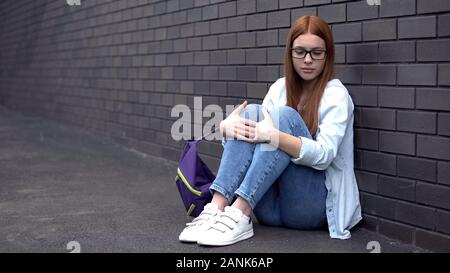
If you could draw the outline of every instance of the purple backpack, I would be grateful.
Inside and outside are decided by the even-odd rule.
[[[175,179],[177,187],[181,196],[181,198],[189,216],[197,217],[203,210],[204,206],[212,200],[212,195],[209,188],[215,178],[215,176],[199,156],[197,152],[197,144],[201,139],[196,140],[190,140],[185,145],[178,163],[177,175]]]

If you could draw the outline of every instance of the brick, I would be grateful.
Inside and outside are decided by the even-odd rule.
[[[202,78],[206,80],[218,80],[218,67],[216,66],[206,66],[208,67],[203,67],[203,74]]]
[[[278,45],[278,31],[276,30],[270,30],[266,31],[258,31],[257,34],[257,45],[258,47],[269,46],[274,46]]]
[[[438,62],[446,61],[450,61],[450,51],[447,49],[450,48],[450,39],[440,39],[436,40],[429,40],[417,41],[417,61],[440,61]]]
[[[378,189],[377,183],[378,175],[376,174],[371,173],[362,171],[355,171],[355,175],[358,183],[358,188],[363,191],[371,193],[377,193]]]
[[[267,15],[267,27],[269,28],[273,28],[290,27],[291,24],[290,19],[290,10],[285,10],[281,11],[269,12]]]
[[[364,20],[373,19],[378,17],[378,7],[374,5],[372,6],[367,4],[367,2],[363,1],[359,1],[357,2],[353,2],[347,3],[347,20],[349,21],[353,21]]]
[[[417,138],[417,154],[424,157],[428,157],[437,159],[450,160],[450,138],[438,137],[419,135]]]
[[[350,94],[355,105],[362,106],[378,106],[377,92],[377,88],[372,86],[348,86],[347,88]]]
[[[323,4],[327,4],[331,3],[331,0],[304,0],[304,4],[305,6],[318,5]]]
[[[197,95],[209,95],[210,86],[208,81],[196,81],[194,84],[194,93]]]
[[[399,156],[397,160],[398,167],[397,171],[399,176],[403,177],[423,180],[432,182],[436,182],[436,162],[431,160],[408,157]]]
[[[179,5],[179,9],[189,9],[194,7],[194,1],[192,0],[182,0],[184,1],[180,1]]]
[[[345,23],[347,24],[343,24],[333,25],[332,28],[334,42],[338,43],[349,42],[357,42],[362,40],[362,24],[360,23]]]
[[[379,219],[379,233],[383,234],[389,237],[400,241],[406,243],[411,244],[413,243],[414,229],[414,228],[407,225],[402,224],[382,219]]]
[[[212,36],[206,36],[202,38],[202,49],[205,50],[209,50],[218,49],[218,36],[214,35]]]
[[[416,11],[416,9],[415,0],[382,0],[382,4],[380,6],[380,17],[390,17],[397,16],[410,15],[414,15]]]
[[[219,35],[219,41],[218,39],[219,48],[224,49],[232,48],[236,48],[237,42],[236,34],[234,33],[230,33],[232,34],[227,34]]]
[[[419,226],[423,228],[434,229],[436,224],[436,210],[433,208],[429,208],[425,206],[418,205],[404,202],[398,202],[396,209],[396,219],[403,222],[414,225],[415,226]]]
[[[360,66],[339,65],[336,65],[335,68],[336,77],[340,79],[344,84],[361,84],[362,82],[362,70]]]
[[[414,201],[415,197],[415,184],[414,180],[400,178],[381,175],[378,178],[378,193],[385,196],[392,197],[396,199],[400,199],[405,200]]]
[[[347,48],[346,55],[347,63],[364,63],[377,62],[378,58],[378,44],[376,43],[372,43],[370,44],[356,44],[354,45],[350,44],[345,47]]]
[[[446,14],[438,16],[438,32],[439,36],[450,36],[450,14]]]
[[[441,86],[450,86],[450,64],[439,64],[438,67],[438,84]]]
[[[197,37],[195,38],[191,38],[187,40],[187,48],[189,51],[200,50],[202,49],[202,39],[201,37]]]
[[[210,5],[212,6],[207,6],[202,8],[202,13],[203,15],[202,19],[204,20],[208,20],[215,19],[219,17],[219,13],[218,6],[216,5]]]
[[[381,84],[394,85],[396,82],[396,66],[394,65],[368,65],[363,67],[363,84],[377,84],[377,85]]]
[[[210,60],[210,64],[215,64],[217,65],[222,64],[226,64],[227,62],[227,52],[223,50],[218,50],[220,51],[211,51]]]
[[[199,65],[208,65],[209,63],[209,52],[205,51],[201,51],[203,52],[195,52],[194,55],[194,64]]]
[[[436,226],[436,230],[441,232],[443,233],[450,234],[450,213],[446,211],[438,210],[437,213],[437,219]]]
[[[256,81],[257,74],[256,70],[257,71],[255,66],[238,66],[237,69],[236,73],[237,75],[237,80],[242,81]]]
[[[237,3],[237,14],[239,15],[243,14],[247,14],[256,12],[256,0],[238,0]]]
[[[279,0],[279,7],[280,9],[291,8],[295,8],[303,6],[303,0]]]
[[[239,49],[235,49],[237,50],[228,50],[227,53],[227,64],[244,64],[246,63],[245,54],[245,50]]]
[[[241,32],[237,34],[237,47],[241,48],[254,47],[255,47],[256,43],[256,33],[254,32]]]
[[[364,129],[355,129],[355,147],[367,150],[378,150],[378,131],[374,130]]]
[[[446,252],[446,253],[450,252],[450,236],[445,235],[434,232],[422,230],[417,230],[416,233],[416,239],[415,241],[417,246],[437,252]]]
[[[222,66],[220,67],[219,68],[219,79],[222,80],[236,80],[237,76],[237,74],[236,67],[230,66]]]
[[[366,193],[362,193],[363,201],[361,205],[363,212],[373,215],[380,216],[391,219],[395,219],[395,207],[396,201],[383,197]]]
[[[417,12],[418,14],[425,13],[439,12],[450,11],[450,2],[446,0],[435,0],[431,1],[427,0],[417,0]]]
[[[362,108],[361,111],[361,116],[360,120],[361,126],[372,128],[392,130],[395,130],[395,110],[380,109]]]
[[[401,131],[415,132],[420,133],[425,133],[436,134],[436,114],[431,112],[417,111],[397,111],[397,129]]]
[[[187,69],[186,67],[182,67],[176,66],[178,67],[174,67],[173,71],[173,75],[174,79],[186,79],[187,77]]]
[[[325,20],[328,24],[340,22],[345,22],[346,18],[346,4],[336,4],[332,5],[322,6],[318,7],[318,16]]]
[[[263,82],[265,81],[274,82],[280,77],[279,72],[278,66],[258,66],[257,69],[257,80]]]
[[[187,22],[193,22],[200,21],[202,17],[202,9],[200,8],[194,8],[196,9],[191,9],[187,11]]]
[[[416,91],[416,106],[418,109],[437,110],[450,111],[450,89],[441,89],[421,88],[417,88]]]
[[[396,41],[394,42],[383,42],[379,44],[379,62],[415,62],[415,41]]]
[[[210,32],[209,26],[209,22],[197,22],[199,23],[195,23],[195,35],[208,35]]]
[[[220,4],[219,5],[219,17],[223,17],[236,16],[236,2],[234,1],[230,1]]]
[[[381,20],[365,22],[363,24],[363,40],[366,41],[381,40],[385,40],[396,39],[397,34],[396,23],[396,19],[390,19],[386,20]]]
[[[267,49],[267,63],[270,64],[283,64],[284,60],[283,61],[284,55],[284,49],[283,47],[279,47],[273,48],[273,47]]]
[[[225,82],[212,81],[210,84],[210,94],[213,96],[226,96],[227,92],[227,83]]]
[[[443,135],[450,136],[450,114],[448,113],[439,113],[438,120],[438,133],[439,135]]]
[[[362,227],[364,227],[364,228],[374,232],[378,232],[378,221],[377,217],[375,217],[368,215],[364,215],[363,219],[362,220]]]
[[[363,151],[362,156],[362,167],[364,170],[393,175],[397,174],[396,173],[396,157],[393,155],[375,152]]]
[[[241,16],[237,17],[227,18],[227,28],[228,32],[235,32],[244,31],[246,28],[246,20],[245,16]]]
[[[438,179],[437,177],[438,183],[449,185],[450,185],[450,163],[446,162],[438,162]]]
[[[380,132],[380,151],[402,154],[411,155],[415,155],[415,135],[411,134],[395,132]]]
[[[288,34],[289,30],[290,29],[280,29],[278,30],[279,34],[279,45],[281,46],[285,46],[286,44]]]
[[[265,64],[266,62],[266,49],[262,48],[259,48],[255,49],[246,49],[246,63],[249,64]]]
[[[313,7],[309,7],[307,8],[303,8],[295,9],[291,10],[291,24],[296,21],[299,17],[307,15],[314,16],[318,15],[317,14],[317,8]]]
[[[402,108],[414,108],[415,104],[415,92],[413,88],[408,88],[386,87],[380,87],[378,91],[378,96],[379,106],[383,107]]]
[[[423,16],[425,17],[401,18],[398,19],[398,39],[414,38],[418,38],[435,37],[436,35],[436,16]]]
[[[247,95],[249,98],[253,98],[262,99],[264,98],[268,91],[268,89],[267,84],[263,83],[248,83],[247,86]]]
[[[193,0],[195,1],[194,4],[195,7],[208,5],[210,2],[210,0]]]
[[[189,37],[194,35],[194,24],[184,24],[180,26],[180,37]]]
[[[230,82],[228,83],[227,92],[227,96],[232,97],[246,97],[246,83],[236,82]]]
[[[417,202],[446,209],[450,209],[450,188],[446,186],[435,185],[423,183],[418,183],[416,187],[416,194]]]
[[[251,30],[264,29],[267,27],[267,14],[265,13],[261,13],[263,14],[256,14],[247,16],[247,24],[246,26],[247,30]]]
[[[337,44],[339,45],[335,45],[335,63],[338,64],[344,64],[346,61],[346,47],[345,45],[341,45]]]
[[[432,64],[407,64],[403,65],[398,65],[398,84],[402,85],[431,86],[436,85],[437,71],[436,65]]]
[[[278,0],[257,0],[256,3],[257,8],[257,12],[261,12],[265,11],[274,10],[278,9]]]
[[[210,33],[213,34],[223,33],[227,32],[227,20],[225,19],[218,19],[220,20],[215,20],[210,22]]]

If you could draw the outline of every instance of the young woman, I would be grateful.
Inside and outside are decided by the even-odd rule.
[[[289,32],[285,52],[285,78],[278,79],[270,88],[261,105],[243,103],[220,124],[220,128],[227,141],[223,140],[224,150],[217,176],[210,189],[213,194],[212,202],[206,205],[202,213],[183,230],[179,237],[181,242],[196,242],[202,245],[220,246],[232,244],[253,236],[252,212],[261,225],[280,226],[296,229],[318,229],[328,225],[329,234],[331,238],[347,239],[351,236],[349,230],[361,220],[361,211],[357,184],[354,172],[353,137],[354,106],[347,90],[338,79],[333,79],[334,61],[335,52],[332,34],[327,23],[317,16],[303,16],[295,21]]]

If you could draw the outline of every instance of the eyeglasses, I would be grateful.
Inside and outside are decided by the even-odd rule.
[[[311,59],[316,60],[324,60],[326,56],[326,50],[319,49],[307,50],[304,48],[300,47],[296,47],[291,49],[292,51],[292,57],[298,59],[302,59],[306,58],[306,54],[310,54]]]

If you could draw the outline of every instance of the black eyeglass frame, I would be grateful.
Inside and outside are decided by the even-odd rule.
[[[312,60],[325,60],[327,55],[327,50],[321,49],[305,50],[307,49],[302,48],[305,52],[304,56],[302,57],[294,57],[293,53],[292,55],[292,51],[293,51],[300,48],[301,47],[294,47],[296,48],[291,48],[291,56],[296,59],[304,59],[309,54]],[[312,54],[313,51],[318,51],[326,53],[322,59],[318,59],[313,57]]]

